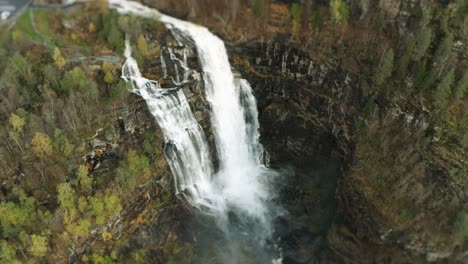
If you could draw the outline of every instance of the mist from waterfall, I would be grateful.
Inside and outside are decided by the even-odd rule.
[[[269,204],[272,198],[268,182],[275,173],[266,168],[263,163],[263,149],[259,141],[259,125],[256,101],[249,83],[245,79],[236,78],[232,72],[224,42],[205,28],[200,26],[164,15],[155,10],[132,1],[110,0],[110,5],[121,13],[126,14],[130,12],[145,17],[158,19],[166,25],[180,42],[188,42],[196,48],[199,62],[202,67],[206,99],[210,106],[211,121],[219,163],[219,169],[214,171],[205,134],[195,119],[182,89],[177,88],[167,89],[161,88],[157,81],[144,78],[140,72],[136,61],[131,55],[131,45],[127,39],[125,53],[126,61],[122,69],[122,78],[132,83],[133,91],[143,97],[162,130],[166,141],[165,155],[173,173],[177,194],[186,196],[188,201],[203,212],[214,215],[219,228],[225,232],[227,237],[234,236],[248,236],[253,243],[262,244],[271,237],[272,206]],[[161,61],[162,66],[166,67],[166,63]],[[176,78],[180,83],[178,71]],[[188,65],[182,65],[185,71]]]

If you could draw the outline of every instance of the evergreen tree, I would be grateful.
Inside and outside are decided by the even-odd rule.
[[[107,37],[107,40],[109,44],[115,51],[116,52],[121,53],[123,52],[124,44],[124,38],[122,34],[118,29],[116,24],[112,24],[110,27],[109,33]]]
[[[465,71],[463,76],[459,81],[455,89],[454,94],[456,100],[462,100],[465,96],[467,92],[468,88],[468,71]]]
[[[405,53],[401,57],[399,61],[398,72],[400,78],[404,78],[407,73],[408,68],[416,42],[416,38],[412,34],[408,39],[406,46]]]
[[[433,98],[433,102],[434,106],[440,117],[445,121],[448,117],[448,106],[450,97],[452,93],[452,86],[454,81],[455,75],[454,69],[451,69],[445,76],[437,86],[435,92],[434,90]]]
[[[440,64],[446,61],[450,54],[454,39],[452,34],[448,33],[450,34],[447,34],[443,41],[440,44],[437,49],[435,54],[435,58],[436,62]]]
[[[322,20],[320,12],[320,10],[315,10],[310,18],[309,25],[311,30],[318,31],[319,31],[322,24]]]
[[[423,90],[424,86],[426,82],[427,74],[427,62],[426,60],[422,60],[418,65],[415,76],[414,81],[414,86],[416,90]]]
[[[424,28],[418,35],[415,47],[414,46],[412,57],[414,61],[419,61],[425,54],[431,43],[432,37],[432,30],[429,28]]]
[[[391,76],[393,69],[394,58],[394,54],[393,49],[389,49],[385,54],[383,59],[377,70],[374,75],[374,82],[379,86],[383,84],[387,78]]]

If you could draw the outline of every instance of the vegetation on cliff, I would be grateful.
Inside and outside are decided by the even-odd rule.
[[[161,147],[162,135],[155,129],[137,133],[121,131],[116,122],[124,122],[133,114],[136,99],[130,95],[129,88],[120,78],[120,71],[125,33],[137,43],[136,56],[141,64],[149,56],[159,56],[159,45],[155,41],[148,45],[146,37],[159,35],[158,39],[162,40],[163,28],[153,21],[142,20],[132,16],[123,17],[108,9],[105,1],[92,4],[80,5],[63,10],[55,9],[30,8],[21,14],[14,25],[6,25],[1,28],[0,51],[0,176],[0,263],[58,263],[66,260],[92,263],[141,262],[143,252],[133,252],[131,246],[127,255],[121,255],[118,249],[128,246],[129,235],[122,235],[114,223],[121,220],[128,212],[131,201],[141,196],[142,186],[158,179],[157,175],[167,171]],[[154,203],[162,203],[167,200],[172,191],[170,186],[160,193],[162,198]]]

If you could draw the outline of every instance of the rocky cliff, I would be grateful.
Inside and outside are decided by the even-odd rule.
[[[341,262],[388,262],[392,263],[438,261],[462,261],[464,242],[459,236],[457,213],[463,206],[463,202],[442,206],[447,199],[458,199],[465,196],[462,185],[452,189],[452,177],[462,177],[466,166],[465,152],[460,147],[451,147],[434,139],[429,114],[422,112],[406,112],[410,106],[404,103],[396,103],[388,98],[374,98],[374,107],[369,114],[367,99],[361,87],[364,78],[342,68],[338,62],[332,59],[325,63],[319,63],[293,46],[276,41],[264,43],[249,43],[245,45],[236,45],[231,48],[232,62],[245,78],[251,81],[259,104],[262,141],[271,156],[272,166],[290,165],[295,168],[295,173],[287,178],[283,202],[291,209],[290,224],[297,234],[287,237],[296,249],[288,257],[295,262],[305,263],[323,260],[322,254],[312,255],[315,250],[329,247]],[[451,172],[459,176],[451,176],[449,168],[453,168]],[[456,192],[451,194],[446,193],[449,189]]]

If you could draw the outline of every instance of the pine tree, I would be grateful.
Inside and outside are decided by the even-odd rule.
[[[448,108],[449,100],[452,93],[452,85],[454,81],[455,75],[454,69],[451,69],[445,76],[437,86],[435,92],[434,90],[433,99],[433,103],[435,108],[439,115],[443,120],[447,120]]]
[[[383,84],[387,78],[391,76],[393,69],[394,58],[394,54],[393,49],[389,49],[385,54],[383,59],[377,70],[374,75],[374,82],[379,86]]]
[[[463,76],[459,81],[455,89],[454,94],[456,100],[462,100],[465,96],[468,90],[468,71],[465,71]]]
[[[427,74],[427,62],[426,60],[422,60],[418,65],[415,76],[414,81],[414,86],[416,89],[417,90],[423,90],[425,82],[426,82]]]
[[[453,35],[449,33],[446,36],[444,39],[437,48],[436,52],[435,53],[435,58],[436,62],[440,64],[447,60],[451,52],[451,50],[453,43],[453,39],[454,41]]]
[[[107,37],[107,40],[110,46],[117,52],[123,52],[124,43],[124,39],[122,33],[118,30],[117,25],[114,24],[110,25],[110,28],[109,33]]]
[[[419,61],[425,54],[431,43],[432,37],[432,32],[430,28],[424,28],[418,35],[415,47],[414,46],[412,57],[414,61]]]
[[[401,57],[399,61],[398,72],[400,78],[404,78],[407,73],[408,68],[416,42],[416,38],[412,34],[408,39],[405,52]]]
[[[319,31],[322,24],[322,20],[320,12],[320,10],[315,10],[310,18],[309,23],[310,29],[315,31]]]

